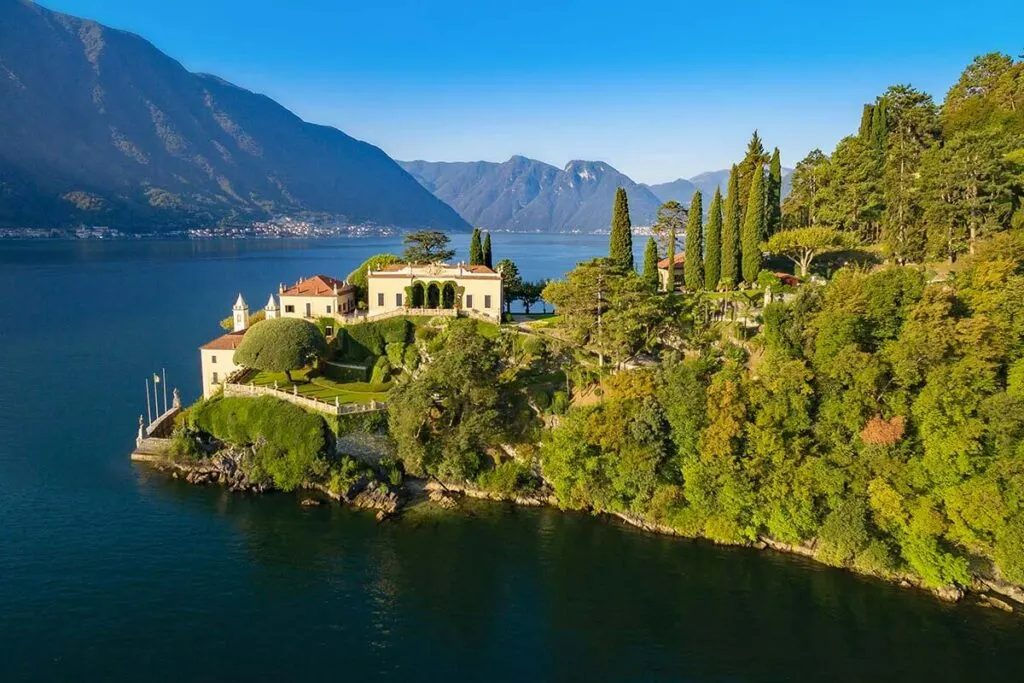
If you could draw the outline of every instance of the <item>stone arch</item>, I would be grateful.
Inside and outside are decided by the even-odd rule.
[[[423,308],[426,300],[425,284],[421,281],[415,281],[410,288],[410,307],[415,308]]]
[[[445,281],[441,286],[441,307],[447,309],[451,309],[456,307],[457,289],[456,281]]]
[[[436,281],[431,281],[426,285],[425,296],[425,304],[426,308],[435,309],[440,308],[441,298],[441,285]]]

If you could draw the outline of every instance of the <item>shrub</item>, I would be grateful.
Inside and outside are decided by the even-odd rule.
[[[495,467],[479,475],[477,482],[484,490],[504,498],[510,498],[519,494],[530,493],[538,489],[539,483],[535,474],[527,464],[514,460],[506,460]]]
[[[386,355],[390,363],[393,368],[401,368],[404,364],[405,342],[389,342],[386,347]]]
[[[254,467],[258,473],[266,473],[277,487],[284,490],[293,490],[308,481],[321,479],[327,472],[326,456],[332,444],[331,436],[324,419],[289,403],[269,397],[252,398],[228,397],[199,403],[193,409],[197,428],[223,441],[240,445],[257,445]]]
[[[553,393],[550,408],[551,412],[556,415],[563,415],[568,411],[570,404],[570,400],[567,394],[563,391],[558,390]]]
[[[837,566],[845,566],[862,550],[869,544],[870,537],[866,522],[867,506],[863,501],[856,499],[844,501],[826,517],[819,534],[820,546],[818,556],[821,561]]]
[[[274,372],[286,372],[300,368],[326,352],[327,346],[324,337],[316,326],[304,320],[296,318],[279,318],[260,322],[249,329],[234,353],[233,360],[236,365]]]
[[[371,384],[382,384],[388,380],[392,367],[390,362],[386,356],[382,356],[376,361],[371,374]]]

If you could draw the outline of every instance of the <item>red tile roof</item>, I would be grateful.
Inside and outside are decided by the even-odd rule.
[[[674,261],[677,266],[685,262],[685,252],[679,252],[674,255]],[[669,261],[667,257],[660,260],[657,265],[659,269],[667,269]]]
[[[239,332],[230,332],[212,340],[201,347],[204,350],[234,350],[242,340],[247,330]]]
[[[280,292],[282,296],[334,296],[336,287],[338,294],[346,293],[355,289],[353,285],[348,284],[341,280],[324,275],[313,275]]]

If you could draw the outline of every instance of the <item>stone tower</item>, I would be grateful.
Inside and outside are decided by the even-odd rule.
[[[275,319],[280,317],[280,312],[273,295],[270,295],[265,308],[265,315],[266,319]]]
[[[241,332],[247,330],[249,323],[249,307],[240,293],[233,308],[234,328],[234,332]]]

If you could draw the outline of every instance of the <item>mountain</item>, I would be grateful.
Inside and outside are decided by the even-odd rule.
[[[515,156],[505,162],[434,162],[420,161],[398,162],[427,189],[457,210],[462,217],[473,225],[494,229],[553,232],[576,231],[590,232],[609,228],[616,187],[625,187],[629,200],[633,225],[651,225],[661,202],[646,186],[638,184],[606,163],[591,161],[571,161],[563,169],[520,156]]]
[[[275,214],[319,213],[356,223],[365,222],[407,228],[465,229],[469,227],[453,210],[426,190],[381,150],[330,127],[307,123],[274,101],[209,75],[192,73],[136,35],[46,9],[25,0],[0,0],[0,226],[43,227],[84,223],[140,231],[207,225],[221,221],[247,221]]]
[[[693,194],[697,188],[695,184],[689,180],[680,178],[675,181],[647,186],[651,191],[662,203],[675,200],[687,208],[690,205]]]

